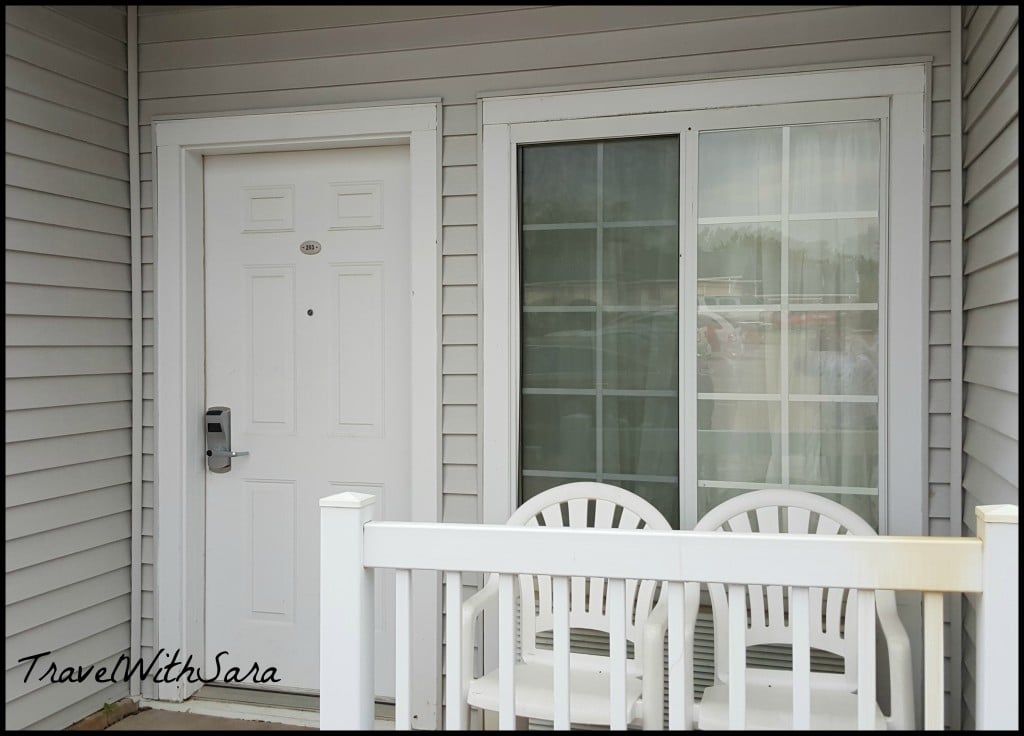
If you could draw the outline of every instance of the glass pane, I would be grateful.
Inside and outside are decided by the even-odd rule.
[[[654,306],[674,309],[678,303],[678,228],[674,225],[662,227],[605,228],[603,242],[603,274],[602,293],[604,305]]]
[[[699,217],[725,217],[779,215],[781,211],[782,128],[755,129],[702,133],[699,138]]]
[[[603,369],[603,388],[615,389],[677,390],[678,385],[678,311],[673,308],[654,312],[638,311],[618,312],[606,310],[602,313]]]
[[[628,488],[635,483],[671,521],[678,524],[678,462],[678,395],[679,141],[676,136],[521,147],[521,203],[522,345],[521,458],[520,501],[544,488],[577,478],[597,479]],[[537,389],[589,390],[593,395],[537,395]],[[606,392],[629,390],[641,396],[610,396]],[[547,475],[553,471],[568,474],[563,477]]]
[[[593,143],[569,143],[521,147],[522,155],[522,194],[521,205],[522,221],[524,225],[559,223],[592,222],[597,221],[597,149]]]
[[[880,130],[878,121],[866,121],[792,127],[790,137],[790,213],[867,211],[876,211],[879,205]]]
[[[526,501],[544,491],[556,486],[571,482],[588,481],[593,481],[593,476],[565,477],[558,477],[534,476],[530,475],[521,477],[520,486],[520,495],[521,503]]]
[[[676,476],[678,472],[678,400],[674,397],[656,397],[652,398],[615,396],[603,398],[603,445],[604,471],[613,474]]]
[[[781,227],[779,223],[745,223],[721,225],[702,225],[698,230],[698,303],[710,305],[727,304],[778,304],[780,300],[781,280]]]
[[[678,482],[669,483],[633,480],[616,480],[611,482],[640,496],[656,507],[665,517],[674,529],[680,529],[679,493]]]
[[[698,418],[698,479],[703,480],[777,483],[781,480],[780,408],[778,402],[709,400],[699,400],[697,404]]]
[[[522,384],[524,388],[577,388],[592,389],[595,384],[595,325],[596,317],[594,313],[563,312],[523,313]]]
[[[790,312],[789,317],[790,392],[795,394],[858,395],[876,396],[878,392],[878,316],[876,311],[844,311]]]
[[[793,484],[804,484],[877,488],[878,472],[878,406],[872,403],[816,402],[791,402],[790,407],[790,473]]]
[[[762,394],[764,401],[698,400],[698,512],[758,485],[836,487],[834,497],[877,525],[878,401],[851,402],[857,396],[876,400],[882,391],[878,370],[879,322],[880,206],[881,144],[878,120],[701,133],[698,160],[697,391],[701,394]]]
[[[778,393],[780,389],[779,379],[781,331],[779,323],[779,312],[715,312],[704,309],[697,316],[697,337],[698,393]]]
[[[525,395],[521,399],[522,422],[521,435],[522,440],[521,461],[524,470],[547,470],[591,473],[596,465],[596,436],[595,397],[588,396]]]
[[[790,224],[789,243],[789,292],[793,303],[876,303],[878,299],[879,277],[879,231],[877,218],[858,218],[803,221],[795,221]]]
[[[596,303],[595,283],[596,275],[596,229],[573,230],[536,230],[523,232],[522,282],[524,306],[569,306],[592,305]]]
[[[742,489],[721,487],[707,487],[701,486],[698,488],[697,511],[698,519],[702,517],[715,507],[728,500],[751,491],[747,488]]]
[[[603,181],[603,218],[605,222],[622,221],[676,220],[678,208],[679,162],[678,138],[673,137],[628,139],[606,142],[603,147],[604,174]]]

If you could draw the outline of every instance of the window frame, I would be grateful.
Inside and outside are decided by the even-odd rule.
[[[520,144],[674,134],[680,134],[680,452],[681,528],[690,529],[696,521],[697,494],[682,489],[696,487],[696,348],[689,336],[696,332],[696,269],[687,267],[696,263],[696,143],[700,131],[864,119],[882,120],[884,185],[889,195],[880,208],[881,233],[879,308],[880,343],[879,428],[879,533],[925,534],[927,491],[927,352],[925,324],[927,315],[927,118],[925,110],[927,71],[925,64],[902,65],[572,92],[489,98],[482,101],[482,308],[483,522],[503,524],[516,505],[519,468],[520,318],[517,149]]]

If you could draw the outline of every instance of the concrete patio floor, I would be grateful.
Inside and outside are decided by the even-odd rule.
[[[105,730],[126,730],[130,731],[141,730],[240,730],[244,731],[257,730],[317,730],[312,728],[286,724],[261,721],[236,719],[157,709],[147,709],[126,717],[110,726]]]
[[[155,708],[148,708],[127,716],[109,726],[104,730],[149,731],[200,731],[239,730],[243,731],[264,730],[300,730],[317,731],[313,727],[257,720],[232,718]],[[394,730],[394,720],[377,718],[374,722],[374,730]]]

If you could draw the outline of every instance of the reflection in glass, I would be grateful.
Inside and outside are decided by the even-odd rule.
[[[778,304],[780,299],[781,281],[781,227],[779,223],[704,224],[698,228],[698,304]]]
[[[610,389],[657,390],[675,390],[678,384],[678,313],[675,307],[659,311],[604,311],[602,320],[603,356],[603,387]]]
[[[574,306],[595,304],[596,254],[596,229],[588,228],[565,230],[529,230],[522,233],[522,289],[524,306]]]
[[[604,230],[602,296],[605,305],[653,306],[674,309],[678,303],[678,234],[676,225],[657,227],[609,227]]]
[[[523,225],[538,224],[592,222],[597,220],[597,148],[591,143],[568,143],[522,147],[521,188],[521,214]]]
[[[603,451],[605,472],[612,474],[624,474],[674,476],[678,473],[678,402],[659,397],[654,398],[609,396],[603,399]]]
[[[521,504],[542,492],[552,487],[566,483],[584,481],[592,481],[594,478],[585,476],[575,477],[561,477],[537,476],[528,475],[521,478],[520,490]]]
[[[735,312],[725,309],[716,313],[705,309],[697,314],[697,341],[698,393],[777,393],[780,389],[780,347],[781,331],[777,311]]]
[[[851,507],[875,525],[878,518],[879,275],[880,253],[880,122],[852,122],[701,133],[698,164],[697,327],[698,409],[698,512],[745,490],[730,484],[809,486]],[[729,400],[745,394],[760,394],[756,401]]]
[[[781,127],[702,133],[699,138],[699,217],[729,217],[763,215],[779,215],[781,211],[781,178],[782,140]]]
[[[596,444],[596,422],[594,396],[523,395],[521,399],[521,417],[522,464],[525,469],[535,470],[591,472],[595,466]]]
[[[595,347],[595,324],[596,318],[594,313],[567,313],[529,312],[523,314],[522,383],[523,388],[593,388],[595,381],[595,368],[593,356]]]
[[[879,231],[877,218],[851,218],[805,221],[796,221],[790,224],[789,243],[789,291],[795,303],[875,303],[878,299],[879,273]]]
[[[864,311],[851,311],[791,312],[789,316],[790,344],[790,392],[798,394],[853,395],[875,396],[878,392],[878,319],[876,310]]]
[[[603,218],[605,222],[624,221],[677,220],[678,198],[673,199],[667,194],[678,191],[679,167],[678,147],[674,139],[658,138],[639,138],[608,141],[603,144]]]
[[[678,482],[665,482],[643,481],[628,479],[615,479],[613,483],[640,496],[656,507],[672,525],[675,530],[679,528],[680,511]]]

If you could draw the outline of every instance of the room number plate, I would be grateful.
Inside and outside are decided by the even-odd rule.
[[[299,246],[299,251],[306,255],[315,255],[321,252],[322,245],[318,242],[313,240],[308,240],[303,242]]]

